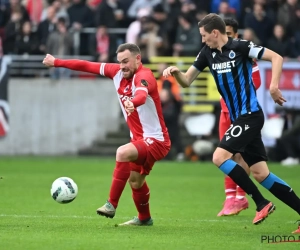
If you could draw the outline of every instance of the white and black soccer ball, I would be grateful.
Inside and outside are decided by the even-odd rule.
[[[78,189],[77,185],[71,178],[67,177],[59,177],[61,178],[57,178],[52,184],[51,191],[51,195],[52,197],[56,202],[64,204],[72,202],[76,197],[78,193]]]

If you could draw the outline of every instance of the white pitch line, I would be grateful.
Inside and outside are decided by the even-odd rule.
[[[100,217],[96,215],[94,216],[72,215],[40,215],[10,214],[0,214],[0,217],[4,217],[23,218],[52,218],[57,219],[61,218],[78,219],[88,219],[95,220],[99,218]],[[221,219],[181,219],[161,218],[155,218],[155,217],[152,219],[157,220],[173,221],[184,222],[182,221],[201,222],[211,222],[226,223],[230,222],[231,223],[251,223],[251,220],[237,220],[231,219],[233,220]],[[118,219],[123,219],[125,220],[133,218],[131,217],[115,217]],[[288,221],[285,223],[295,223],[295,221]]]
[[[84,219],[97,219],[100,217],[96,215],[95,216],[91,216],[71,215],[67,216],[61,215],[36,215],[8,214],[0,214],[0,217],[4,217],[23,218],[55,218],[59,219],[60,218],[65,218]],[[154,218],[155,219],[160,220],[175,221],[186,221],[205,222],[232,222],[232,220],[228,220],[220,219],[221,220],[213,219],[188,219],[182,219]],[[119,219],[130,219],[133,217],[116,217]],[[247,220],[240,221],[240,220],[236,222],[250,222]]]

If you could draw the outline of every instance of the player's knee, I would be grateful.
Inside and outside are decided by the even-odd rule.
[[[222,165],[223,162],[227,160],[225,156],[224,155],[220,153],[215,151],[213,155],[213,159],[212,160],[214,164],[218,167],[221,165]]]
[[[116,154],[116,160],[119,161],[127,161],[128,159],[128,151],[125,146],[121,146],[117,149]]]
[[[129,179],[128,181],[131,187],[131,188],[136,189],[140,189],[142,187],[143,183],[144,182],[136,179],[135,180]]]
[[[253,165],[252,165],[250,169],[254,179],[259,182],[261,182],[268,176],[270,172],[265,162],[259,162]]]

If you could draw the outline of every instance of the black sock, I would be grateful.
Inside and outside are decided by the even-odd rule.
[[[269,203],[269,201],[264,198],[260,192],[257,187],[249,177],[245,170],[239,165],[235,162],[230,159],[226,161],[218,168],[227,175],[239,186],[253,199],[256,204],[257,208],[257,211],[260,211],[265,205]]]
[[[272,173],[270,173],[260,184],[270,191],[273,195],[279,199],[294,210],[300,215],[300,200],[299,198],[294,192],[290,186],[278,177]]]

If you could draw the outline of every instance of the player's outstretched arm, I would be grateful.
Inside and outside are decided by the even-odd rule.
[[[67,68],[73,70],[91,73],[98,74],[100,73],[100,63],[89,62],[89,61],[73,59],[69,60],[65,60],[57,58],[49,54],[47,54],[43,61],[43,64],[48,67],[60,67]]]
[[[270,86],[269,90],[272,97],[275,102],[282,106],[285,101],[286,103],[286,101],[283,97],[280,90],[279,91],[279,86],[280,78],[282,70],[283,58],[278,54],[273,51],[266,48],[261,58],[263,60],[270,61],[272,64],[272,77]]]
[[[167,77],[171,75],[174,76],[178,83],[184,88],[189,87],[199,74],[200,72],[193,66],[190,67],[186,73],[181,72],[176,66],[171,66],[164,70],[163,75],[163,76]]]

